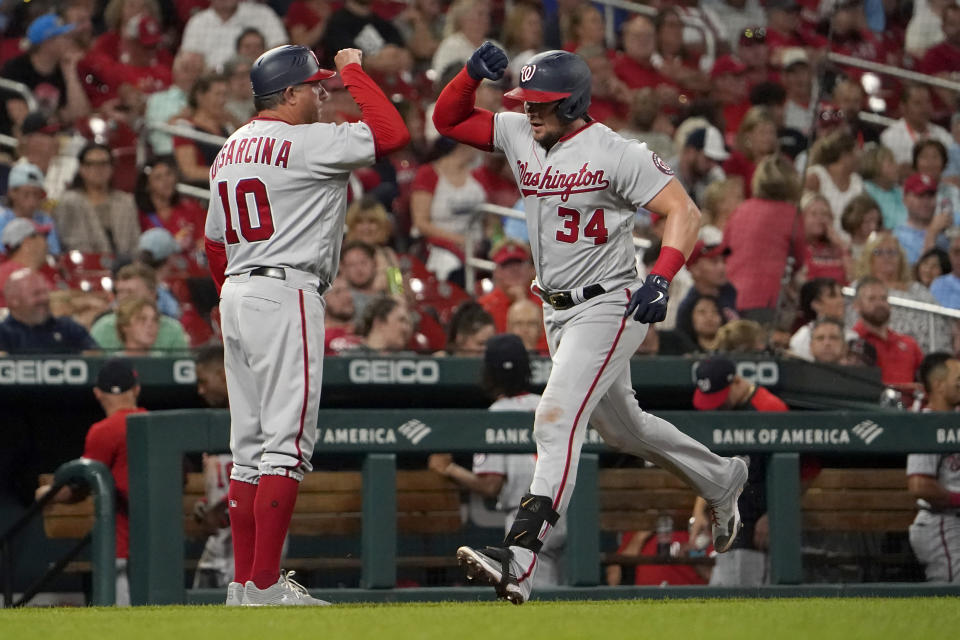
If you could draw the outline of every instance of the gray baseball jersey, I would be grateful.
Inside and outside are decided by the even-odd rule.
[[[211,196],[205,230],[206,237],[225,244],[227,257],[226,275],[240,274],[260,266],[289,267],[317,275],[330,283],[337,271],[346,205],[346,185],[351,169],[371,165],[376,161],[373,133],[365,123],[335,125],[324,123],[293,125],[275,119],[258,117],[241,127],[229,137],[210,169]]]
[[[619,286],[634,282],[637,277],[632,232],[636,210],[650,201],[671,179],[674,172],[642,143],[622,137],[604,125],[595,122],[564,138],[547,153],[533,138],[531,128],[525,115],[516,113],[498,113],[494,123],[494,146],[506,154],[523,197],[532,252],[540,287],[549,290],[565,290],[596,283]]]

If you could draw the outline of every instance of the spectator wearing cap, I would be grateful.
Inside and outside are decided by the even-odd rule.
[[[114,278],[115,307],[128,299],[143,298],[155,302],[157,298],[157,283],[155,271],[147,265],[135,262],[125,265],[118,270]],[[177,320],[161,313],[159,320],[158,334],[152,350],[159,352],[171,352],[188,350],[188,340],[183,327]],[[96,342],[106,351],[120,351],[123,347],[117,329],[117,316],[115,311],[102,316],[94,322],[90,332]]]
[[[90,141],[79,153],[80,168],[71,189],[66,192],[54,210],[53,214],[64,250],[75,250],[85,253],[96,253],[131,257],[135,253],[140,231],[135,203],[132,195],[113,188],[111,182],[113,171],[113,159],[110,149],[102,144]]]
[[[36,353],[77,353],[95,351],[98,347],[86,329],[71,319],[63,317],[52,317],[50,309],[50,283],[41,275],[27,267],[13,272],[8,278],[3,290],[9,314],[0,325],[0,352],[11,354]]]
[[[506,331],[508,309],[515,301],[527,299],[539,305],[543,301],[530,290],[535,274],[530,251],[526,244],[510,239],[506,239],[497,244],[491,249],[490,258],[495,264],[492,276],[493,288],[490,292],[478,298],[478,302],[493,318],[497,333],[502,333]]]
[[[163,17],[157,0],[109,0],[103,12],[103,21],[107,29],[98,36],[92,46],[91,51],[111,59],[119,61],[123,52],[122,43],[125,36],[124,30],[131,20],[142,15],[150,16],[153,20],[160,22]],[[168,65],[172,59],[172,53],[165,49],[159,53],[163,62]]]
[[[41,207],[46,197],[43,175],[39,168],[31,164],[26,163],[15,165],[9,173],[7,197],[9,207],[0,211],[0,233],[11,220],[19,218],[28,220],[45,229],[48,253],[59,255],[61,251],[59,238],[54,227],[54,220]]]
[[[147,230],[142,233],[139,240],[137,260],[147,265],[155,271],[158,282],[157,289],[156,304],[160,312],[170,317],[178,319],[182,316],[180,305],[165,282],[170,275],[171,267],[171,258],[180,252],[181,248],[171,233],[167,229],[155,227]]]
[[[48,267],[47,261],[48,255],[48,246],[46,238],[50,231],[50,227],[41,225],[31,220],[23,218],[16,218],[4,226],[0,239],[7,255],[7,259],[0,264],[0,307],[6,306],[2,292],[8,280],[13,273],[22,269],[26,268],[36,271],[45,277],[51,286],[55,285],[54,271]]]
[[[909,336],[895,332],[889,328],[890,312],[887,287],[879,279],[869,276],[863,278],[858,282],[854,306],[859,318],[853,328],[860,338],[873,346],[877,353],[877,364],[881,371],[881,377],[884,384],[912,388],[917,371],[923,358],[923,353],[914,339]]]
[[[725,260],[731,251],[722,244],[707,245],[703,240],[698,240],[685,266],[692,277],[692,286],[677,307],[677,328],[690,336],[695,335],[691,323],[692,309],[701,296],[710,296],[716,298],[724,323],[738,319],[737,306],[737,292],[727,279]]]
[[[717,45],[725,44],[727,49],[742,56],[741,48],[745,43],[743,37],[744,32],[749,29],[762,29],[767,21],[763,8],[758,0],[720,0],[716,2],[704,3],[702,9],[711,26],[720,36],[725,41]]]
[[[739,59],[729,55],[723,55],[716,59],[711,71],[711,86],[710,97],[717,102],[721,108],[725,137],[731,138],[735,135],[751,106],[749,100],[747,81],[745,75],[748,69]]]
[[[178,177],[176,162],[172,156],[157,156],[145,165],[138,176],[134,196],[139,215],[140,228],[145,231],[157,228],[164,229],[175,237],[178,247],[177,251],[192,254],[202,248],[206,212],[194,199],[180,195],[176,188]]]
[[[848,241],[837,231],[834,221],[835,217],[830,204],[823,195],[807,191],[802,198],[800,207],[803,219],[803,228],[807,243],[807,254],[805,260],[807,278],[830,278],[842,284],[847,284],[853,273],[853,261],[850,253]]]
[[[736,146],[722,166],[727,177],[739,177],[743,180],[746,197],[751,197],[753,193],[753,177],[758,163],[767,156],[776,152],[778,148],[777,124],[771,112],[764,107],[752,107],[743,118],[736,136]]]
[[[949,244],[949,257],[952,271],[936,278],[930,288],[931,292],[941,305],[960,310],[960,234],[954,234]]]
[[[61,140],[58,136],[61,127],[40,111],[36,111],[28,114],[21,125],[18,137],[17,152],[19,159],[16,164],[32,164],[38,167],[44,175],[44,185],[48,201],[57,202],[76,174],[78,166],[76,155],[77,141],[72,140],[64,143],[64,148],[61,153]]]
[[[744,27],[740,32],[738,46],[736,50],[738,58],[742,61],[747,68],[744,75],[748,88],[751,90],[759,84],[771,81],[776,76],[770,62],[770,52],[766,40],[766,29],[755,24]],[[751,104],[757,104],[752,99]]]
[[[656,29],[652,20],[646,15],[636,15],[623,24],[621,33],[623,52],[616,57],[614,64],[614,73],[631,89],[651,88],[664,108],[670,111],[676,110],[679,105],[677,100],[679,95],[677,81],[664,75],[651,63],[656,52]]]
[[[175,117],[185,113],[188,106],[188,99],[194,85],[203,73],[205,66],[203,55],[198,52],[181,50],[174,59],[172,69],[172,83],[167,89],[151,94],[147,99],[145,118],[148,125],[167,124]],[[171,154],[173,150],[172,136],[158,131],[151,131],[148,138],[153,152],[157,155]]]
[[[114,481],[115,499],[116,562],[117,566],[116,595],[116,606],[130,606],[129,582],[126,569],[129,552],[129,477],[126,433],[128,416],[147,411],[138,406],[138,397],[141,389],[137,373],[127,360],[115,358],[106,361],[98,372],[93,394],[105,413],[106,418],[92,425],[86,435],[83,457],[101,462],[109,468]],[[58,492],[52,501],[63,503],[79,502],[87,496],[85,492],[68,485]],[[49,492],[51,485],[43,485],[37,489],[36,496],[38,500]]]
[[[672,165],[677,179],[698,205],[702,207],[704,193],[710,184],[725,178],[721,164],[730,157],[723,140],[723,134],[715,126],[709,125],[694,130],[688,135],[677,161]]]
[[[74,29],[73,25],[64,24],[55,13],[46,13],[34,19],[27,28],[26,39],[29,44],[29,51],[8,61],[0,71],[0,76],[26,85],[31,91],[41,110],[49,116],[57,116],[61,122],[71,122],[88,114],[90,107],[77,67],[83,52],[72,48],[67,35]],[[0,132],[9,134],[15,125],[19,126],[28,113],[26,103],[18,97],[6,99],[6,107],[0,116]]]
[[[818,139],[811,149],[805,182],[805,189],[822,195],[829,205],[833,219],[832,224],[835,232],[846,239],[846,233],[842,229],[840,217],[847,204],[863,192],[863,180],[857,172],[856,142],[852,135],[842,127],[825,137]]]
[[[803,48],[797,47],[791,47],[781,50],[780,55],[781,81],[786,91],[786,99],[784,107],[784,126],[795,129],[808,136],[812,134],[813,126],[810,104],[813,93],[813,78],[809,56]]]
[[[948,147],[952,142],[952,138],[945,129],[930,121],[932,114],[932,104],[929,90],[925,85],[909,84],[904,87],[900,104],[902,117],[883,131],[880,136],[881,143],[893,152],[895,160],[900,168],[900,176],[908,176],[912,171],[912,157],[914,145],[921,140],[929,138],[938,140]]]
[[[892,230],[906,253],[909,265],[913,265],[924,251],[936,246],[946,250],[949,244],[944,231],[953,224],[952,212],[937,213],[937,183],[927,175],[920,173],[914,173],[906,179],[903,186],[904,196],[904,204],[907,210],[907,220]]]
[[[788,257],[793,255],[795,273],[802,267],[806,252],[806,239],[796,226],[796,204],[800,190],[799,178],[792,164],[783,157],[770,156],[760,161],[754,177],[753,196],[742,203],[733,213],[724,230],[724,244],[731,249],[726,265],[728,278],[736,290],[738,310],[744,315],[751,310],[759,316],[749,319],[766,320],[764,310],[774,310],[779,297],[781,282]]]
[[[206,66],[211,69],[218,69],[233,55],[236,40],[245,28],[255,28],[263,34],[269,49],[289,42],[282,23],[275,12],[268,6],[254,2],[235,0],[212,0],[209,8],[196,12],[186,24],[181,42],[181,50],[198,52],[204,55]]]
[[[756,586],[768,582],[767,555],[770,534],[767,513],[766,484],[766,456],[753,454],[746,457],[749,467],[748,480],[738,502],[743,527],[729,552],[716,556],[716,563],[710,577],[710,584],[722,586]],[[695,366],[696,388],[693,397],[693,406],[700,411],[732,410],[741,411],[782,412],[790,410],[782,400],[767,390],[737,375],[734,361],[722,356],[714,356],[701,361]],[[706,502],[698,497],[694,505],[690,535],[694,538],[702,534],[709,535],[710,519]]]

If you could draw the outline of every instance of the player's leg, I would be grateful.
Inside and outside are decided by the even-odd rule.
[[[261,591],[275,588],[286,593],[287,582],[280,576],[280,559],[303,474],[311,469],[310,461],[316,437],[323,355],[323,299],[314,291],[305,291],[269,278],[253,278],[250,284],[251,292],[240,301],[243,311],[240,320],[248,360],[258,379],[260,422],[264,440],[259,465],[260,478],[254,509],[257,533],[250,581]],[[248,583],[248,601],[252,599]]]
[[[924,568],[926,580],[937,582],[960,582],[960,525],[956,522],[958,518],[953,516],[920,512],[909,528],[909,540],[915,555]]]
[[[250,367],[241,338],[239,317],[242,312],[239,301],[246,283],[228,282],[223,287],[220,307],[224,347],[225,374],[230,401],[229,407],[231,418],[230,444],[233,462],[228,495],[228,507],[234,552],[234,580],[241,585],[250,579],[254,556],[256,533],[254,506],[259,478],[259,462],[262,445],[259,416],[259,393],[255,375]]]

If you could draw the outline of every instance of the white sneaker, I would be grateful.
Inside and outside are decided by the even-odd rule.
[[[738,506],[738,500],[744,488],[748,475],[748,464],[741,458],[735,456],[734,460],[736,465],[735,478],[731,491],[728,497],[718,503],[708,505],[709,513],[711,518],[714,546],[716,553],[724,553],[730,549],[742,527],[742,523]]]
[[[531,579],[526,579],[523,584],[519,584],[516,576],[521,570],[513,557],[513,553],[508,549],[497,547],[486,547],[481,551],[463,545],[457,552],[457,556],[460,566],[465,569],[468,581],[486,584],[494,587],[498,598],[506,600],[516,605],[522,604],[528,600],[531,592]]]
[[[244,585],[238,582],[230,582],[227,588],[227,593],[225,605],[228,606],[238,606],[242,605],[244,590]]]
[[[242,606],[328,606],[332,603],[311,597],[306,588],[291,579],[295,572],[291,571],[285,573],[281,571],[278,582],[263,590],[259,589],[254,582],[248,581],[245,586]]]

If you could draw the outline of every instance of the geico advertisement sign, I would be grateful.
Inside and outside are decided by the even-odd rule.
[[[353,383],[368,384],[437,384],[440,378],[439,365],[435,360],[391,359],[377,360],[355,359],[350,362],[348,370],[349,381]]]
[[[773,361],[735,361],[737,375],[749,382],[766,386],[776,386],[779,382],[779,367],[777,362]],[[696,369],[698,363],[694,363],[691,367],[691,379],[696,383]]]
[[[89,371],[87,362],[81,359],[57,359],[27,360],[0,360],[0,384],[11,385],[43,384],[48,385],[87,385],[89,376]]]

